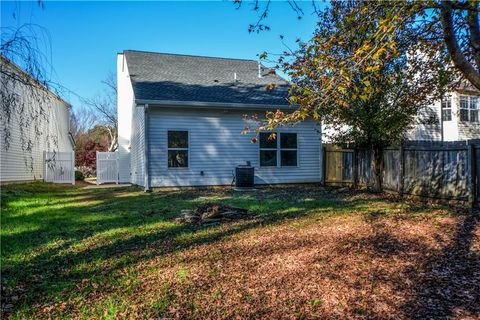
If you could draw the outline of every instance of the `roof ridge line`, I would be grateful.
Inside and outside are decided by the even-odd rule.
[[[195,57],[213,59],[235,60],[246,61],[258,62],[258,60],[241,58],[230,58],[224,57],[210,56],[196,55],[190,54],[172,53],[156,52],[150,51],[138,50],[126,49],[128,50],[123,50],[123,53],[128,52],[135,52],[146,53],[162,55],[182,56],[191,57]]]

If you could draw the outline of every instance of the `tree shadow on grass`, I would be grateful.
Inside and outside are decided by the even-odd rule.
[[[67,207],[46,209],[39,214],[47,216],[38,229],[25,231],[2,237],[2,243],[18,243],[25,239],[30,239],[28,250],[44,249],[32,259],[20,260],[14,264],[2,266],[2,304],[12,303],[11,297],[19,294],[9,289],[4,291],[3,279],[14,279],[17,285],[27,290],[16,303],[14,310],[23,304],[29,307],[51,301],[66,289],[66,293],[85,278],[89,283],[96,282],[96,288],[89,286],[83,288],[80,294],[86,296],[90,290],[108,290],[108,283],[117,270],[140,263],[155,257],[160,257],[190,249],[195,246],[213,243],[252,228],[280,223],[316,212],[332,210],[347,213],[361,206],[371,206],[371,200],[362,198],[350,198],[341,193],[337,194],[330,190],[319,192],[307,188],[303,191],[288,188],[261,192],[254,196],[236,198],[227,192],[216,194],[208,190],[181,191],[147,194],[139,192],[132,195],[127,194],[134,189],[121,190],[90,190],[77,195],[97,202],[83,206],[68,205],[68,200],[62,200]],[[177,224],[170,221],[181,209],[189,209],[200,203],[200,197],[216,196],[227,202],[250,209],[255,208],[261,213],[256,219],[233,224],[199,229],[188,225]],[[368,249],[374,255],[390,257],[401,255],[414,246],[418,252],[427,252],[420,240],[411,242],[401,241],[380,227],[371,237],[361,239],[353,238],[339,244],[338,250],[348,250],[343,254],[350,254],[354,247]],[[418,284],[419,290],[404,307],[405,313],[413,317],[424,298],[425,279],[418,277],[413,273],[408,276]],[[147,228],[148,232],[137,233],[130,231],[109,240],[90,241],[98,234],[132,227],[140,229]],[[379,269],[374,272],[381,279],[399,284],[405,281],[405,272],[390,279]],[[476,286],[468,283],[466,287],[471,293],[470,303],[478,299],[478,281]],[[8,223],[28,224],[37,218],[17,216]],[[461,238],[471,236],[474,226],[458,232]],[[479,268],[478,255],[469,257],[472,268]],[[43,248],[53,237],[61,240],[57,246]],[[384,213],[372,211],[371,222],[375,222]],[[461,306],[459,300],[454,300],[447,311]],[[374,306],[370,305],[363,313],[374,316]],[[80,249],[72,250],[73,246],[82,242],[88,243]],[[441,266],[451,257],[446,254],[440,261]],[[458,246],[463,247],[472,245],[471,243],[459,242]],[[473,270],[468,280],[478,279]],[[459,253],[458,259],[465,260],[466,256]],[[450,251],[454,252],[459,248],[451,246]],[[439,287],[434,282],[429,286]],[[71,198],[73,205],[76,198]],[[470,307],[471,312],[477,310]],[[429,315],[429,309],[424,314]],[[347,248],[350,243],[353,247]]]
[[[2,266],[2,306],[11,305],[4,315],[12,311],[21,304],[31,306],[50,299],[84,279],[98,279],[115,271],[151,258],[181,251],[199,245],[212,243],[245,230],[268,224],[273,224],[307,214],[315,206],[307,202],[296,203],[296,210],[283,212],[291,206],[290,200],[286,200],[284,194],[247,201],[243,204],[258,206],[260,204],[264,210],[272,210],[271,214],[259,215],[257,219],[236,224],[200,229],[187,225],[176,224],[168,220],[178,214],[179,209],[191,208],[197,204],[199,196],[212,196],[212,191],[183,191],[150,194],[140,193],[129,195],[127,190],[90,190],[73,195],[69,206],[69,200],[60,200],[63,206],[58,208],[50,208],[46,206],[34,214],[7,217],[7,223],[22,225],[37,222],[37,227],[2,236],[2,255],[6,256],[19,249],[26,253],[37,250],[38,254]],[[148,228],[161,222],[161,225],[139,234],[130,231],[111,240],[98,243],[94,241],[79,249],[72,250],[72,247],[101,233],[124,228]],[[320,203],[326,209],[333,206],[346,208],[355,206],[357,202],[351,202],[338,198]],[[75,206],[75,197],[96,201],[92,204]],[[53,240],[58,240],[58,244],[44,247]],[[55,190],[49,190],[49,196],[55,197]],[[231,197],[231,203],[239,200]],[[296,197],[303,196],[299,192]],[[61,196],[62,190],[57,190]]]
[[[396,235],[378,219],[383,214],[373,211],[363,217],[371,226],[372,230],[362,235],[350,235],[337,242],[335,252],[344,257],[362,257],[363,261],[369,260],[378,262],[372,264],[367,276],[372,279],[368,286],[357,286],[358,276],[351,279],[342,277],[343,285],[358,293],[350,296],[345,313],[370,318],[386,318],[377,305],[386,303],[396,310],[398,318],[426,319],[475,318],[480,316],[480,252],[471,250],[480,218],[479,214],[466,214],[457,217],[457,225],[451,244],[438,249],[433,247],[420,238],[405,237],[400,234]],[[373,290],[382,283],[391,288],[399,295],[405,297],[406,301],[399,306],[394,296],[385,295],[378,301],[378,293]],[[398,260],[406,263],[407,267],[396,267],[389,262]],[[433,236],[436,241],[445,241],[440,237]],[[406,209],[407,214],[411,211]]]
[[[441,252],[433,252],[425,265],[426,272],[422,274],[415,273],[411,274],[416,284],[416,291],[401,308],[411,318],[420,319],[431,318],[480,317],[480,253],[472,251],[472,245],[475,240],[475,231],[479,224],[480,217],[478,212],[460,217],[452,243],[444,248]]]

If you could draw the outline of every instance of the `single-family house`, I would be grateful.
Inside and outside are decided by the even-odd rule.
[[[322,155],[320,129],[314,121],[307,121],[298,125],[276,129],[274,139],[270,133],[261,133],[256,144],[251,141],[256,134],[253,130],[246,134],[241,134],[245,126],[257,124],[251,119],[256,115],[260,117],[268,110],[292,110],[287,100],[288,92],[288,82],[255,60],[250,60],[158,53],[127,50],[117,56],[118,94],[118,118],[119,142],[118,157],[120,182],[129,182],[149,188],[169,186],[193,186],[228,185],[232,183],[236,166],[248,163],[255,168],[255,184],[320,182],[322,177],[321,163]]]
[[[445,95],[442,100],[438,101],[421,112],[417,118],[411,130],[406,133],[406,138],[409,140],[450,141],[454,141],[476,139],[480,139],[480,92],[470,85],[462,84],[455,90]]]
[[[56,94],[37,81],[33,77],[11,61],[0,54],[0,64],[2,108],[0,110],[1,127],[0,134],[0,183],[37,180],[46,180],[56,182],[66,177],[69,182],[73,182],[74,169],[73,164],[74,141],[70,132],[70,118],[71,106]],[[49,180],[46,176],[46,162],[48,162],[51,174]],[[68,162],[69,166],[59,165]],[[49,158],[45,159],[46,154]]]

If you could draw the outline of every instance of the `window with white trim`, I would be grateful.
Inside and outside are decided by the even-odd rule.
[[[477,96],[469,96],[464,95],[460,96],[460,121],[471,122],[479,122],[479,97]]]
[[[282,167],[287,166],[297,166],[297,133],[280,133],[280,158]]]
[[[189,159],[189,140],[188,131],[168,131],[167,143],[168,165],[169,168],[184,168],[188,167]]]
[[[260,167],[277,167],[277,134],[270,132],[262,132],[259,134],[260,146]]]
[[[260,167],[282,167],[297,166],[298,160],[297,137],[297,133],[292,133],[288,132],[278,134],[274,132],[261,132],[259,136],[260,144]]]
[[[441,107],[442,109],[442,120],[445,121],[451,121],[452,119],[452,109],[451,96],[449,95],[442,97]]]

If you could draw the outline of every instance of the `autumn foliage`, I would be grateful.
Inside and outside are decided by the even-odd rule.
[[[96,169],[96,151],[104,152],[102,151],[108,151],[109,145],[108,137],[105,133],[105,129],[101,126],[97,126],[89,130],[78,135],[76,139],[76,148],[75,152],[76,158],[76,166],[80,168],[82,172],[86,177],[94,173]]]
[[[407,11],[404,5],[397,5],[392,2],[337,1],[333,2],[320,14],[318,26],[313,38],[305,43],[299,42],[299,49],[292,53],[287,53],[278,60],[278,66],[291,77],[290,102],[298,107],[295,111],[288,113],[279,110],[267,113],[265,125],[259,129],[271,130],[286,124],[294,124],[309,119],[320,121],[330,129],[328,138],[335,143],[349,143],[359,147],[371,148],[374,153],[374,168],[377,189],[381,191],[382,150],[385,146],[399,142],[407,129],[414,124],[414,120],[419,111],[425,108],[441,97],[451,84],[456,71],[448,62],[445,55],[437,54],[438,50],[431,50],[432,46],[441,51],[441,40],[436,43],[423,41],[418,32],[418,27],[415,22],[418,11]]]
[[[99,151],[106,151],[107,148],[99,143],[91,140],[89,140],[84,146],[83,150],[82,150],[76,154],[76,159],[77,165],[81,166],[85,166],[91,168],[95,170],[96,168],[96,152]]]

